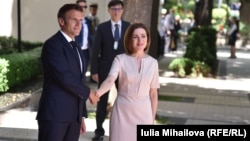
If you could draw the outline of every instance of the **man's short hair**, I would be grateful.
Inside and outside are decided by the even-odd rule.
[[[109,8],[116,5],[121,5],[123,8],[124,3],[123,5],[123,1],[119,0],[110,0],[110,2],[108,4],[108,8]]]
[[[89,6],[93,8],[98,8],[98,4],[96,3],[91,3]]]
[[[86,0],[77,0],[76,2],[77,4],[81,2],[85,2],[86,4]]]
[[[65,16],[66,12],[70,11],[71,10],[76,10],[82,12],[83,12],[82,8],[77,4],[71,3],[67,4],[64,4],[59,10],[57,16],[57,18],[61,18],[65,19]]]

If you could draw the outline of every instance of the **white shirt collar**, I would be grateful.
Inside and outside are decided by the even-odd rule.
[[[82,21],[83,24],[87,23],[86,22],[85,16]]]
[[[64,32],[61,30],[60,31],[66,39],[68,42],[75,40],[73,39]]]
[[[120,20],[116,23],[115,22],[111,20],[111,23],[114,28],[115,24],[117,24],[118,24],[120,28],[121,24],[121,20]]]

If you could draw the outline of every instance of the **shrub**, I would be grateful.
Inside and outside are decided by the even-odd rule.
[[[1,58],[8,60],[8,64],[9,62],[7,69],[9,70],[7,74],[6,74],[8,82],[8,87],[11,87],[21,83],[26,80],[28,80],[34,76],[41,74],[41,67],[40,56],[41,48],[36,48],[32,50],[27,52],[19,53],[15,53],[6,55],[2,55]]]
[[[189,58],[193,60],[203,62],[208,65],[213,69],[217,68],[215,66],[217,63],[217,56],[216,39],[216,35],[217,31],[211,27],[201,27],[199,28],[194,28],[189,31],[189,35],[187,41],[187,47],[184,57]]]
[[[194,77],[208,77],[211,73],[211,67],[210,67],[206,64],[203,63],[199,61],[195,61],[193,64],[191,76]]]
[[[7,77],[6,73],[7,74],[9,70],[8,69],[8,65],[9,67],[8,61],[5,59],[1,59],[0,57],[0,65],[1,63],[0,68],[0,92],[6,92],[9,88],[7,83],[8,83]]]
[[[193,67],[193,63],[191,59],[185,58],[177,58],[172,61],[171,62],[168,67],[171,70],[179,77],[185,77],[185,76],[190,74],[191,72],[191,68]]]
[[[17,43],[16,39],[12,38],[14,37],[10,37],[2,36],[4,37],[0,37],[0,54],[9,54],[14,52],[15,50],[14,46],[15,47],[17,47]]]
[[[0,55],[7,54],[9,54],[14,53],[19,51],[18,48],[18,41],[17,39],[13,37],[1,36],[0,39]],[[35,42],[25,41],[21,41],[21,51],[28,51],[38,47],[40,47],[44,44],[41,42]]]
[[[211,67],[210,67],[206,64],[203,63],[199,61],[195,61],[188,58],[176,58],[169,64],[168,68],[174,72],[176,76],[181,77],[181,78],[184,77],[188,76],[195,77],[208,77],[211,73]]]

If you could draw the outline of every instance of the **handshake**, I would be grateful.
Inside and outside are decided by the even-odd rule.
[[[92,90],[91,89],[89,97],[90,103],[94,105],[97,104],[97,103],[100,99],[100,97],[97,93],[96,91]]]

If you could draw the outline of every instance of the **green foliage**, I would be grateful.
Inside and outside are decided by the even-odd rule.
[[[168,68],[174,72],[175,72],[176,76],[181,77],[181,78],[184,77],[188,76],[195,77],[208,77],[210,75],[211,71],[211,67],[206,64],[203,63],[199,61],[195,61],[188,58],[176,58],[170,63]]]
[[[2,36],[4,37],[0,37],[0,54],[9,54],[15,51],[15,47],[17,47],[17,40],[15,38],[11,37]]]
[[[41,74],[41,67],[40,56],[41,48],[35,48],[33,50],[21,53],[14,53],[6,55],[2,55],[1,58],[5,58],[9,63],[7,76],[8,82],[8,86],[11,87],[21,83],[26,80],[28,80],[34,76]]]
[[[205,40],[207,45],[207,49],[209,53],[207,55],[209,56],[207,56],[208,58],[206,62],[209,65],[214,65],[215,60],[217,60],[217,51],[216,44],[217,36],[217,32],[214,28],[208,27],[201,27],[200,30],[200,32],[203,36]]]
[[[207,60],[206,59],[204,56],[207,56],[208,53],[206,47],[207,49],[207,42],[206,44],[205,39],[202,34],[199,33],[201,32],[191,32],[191,33],[188,38],[187,41],[187,46],[186,51],[184,55],[185,58],[188,58],[192,60],[199,61],[203,62]]]
[[[194,77],[208,77],[210,75],[211,71],[211,67],[210,67],[206,64],[203,63],[199,61],[196,61],[193,63],[192,72],[191,76]]]
[[[192,1],[188,0],[187,9],[188,10],[194,10],[195,5],[195,1]]]
[[[217,59],[216,39],[216,37],[217,31],[211,27],[201,27],[199,28],[194,28],[189,31],[189,35],[187,41],[187,46],[186,51],[184,55],[184,57],[189,58],[196,61],[204,62],[204,63],[209,65],[210,66],[214,66]]]
[[[39,73],[41,73],[40,62],[40,58],[39,60],[41,49],[42,44],[41,42],[37,42],[21,41],[21,47],[23,52],[18,52],[18,40],[12,37],[1,36],[0,39],[0,70],[0,92],[5,92],[11,87],[23,82],[25,80],[29,79],[33,76]]]
[[[213,9],[212,10],[212,17],[215,18],[222,18],[222,20],[225,16],[226,18],[227,12],[225,9],[221,8],[215,8]]]
[[[22,51],[28,51],[38,47],[42,47],[43,43],[41,42],[34,42],[26,41],[22,41],[21,44]]]
[[[193,28],[189,30],[186,47],[186,51],[183,57],[184,58],[177,58],[172,61],[169,65],[169,69],[173,71],[179,77],[187,77],[185,76],[199,77],[203,76],[207,77],[212,72],[216,72],[213,70],[217,69],[216,64],[217,66],[216,43],[216,30],[210,27],[201,27],[199,28]]]
[[[18,41],[17,39],[13,37],[1,36],[0,39],[0,55],[6,54],[10,54],[13,53],[18,52]],[[21,41],[21,50],[24,51],[28,51],[37,47],[40,47],[44,44],[41,42],[33,42],[25,41]]]
[[[250,31],[249,33],[250,29],[250,24],[245,24],[241,22],[240,23],[240,36],[244,38],[241,39],[243,40],[242,45],[242,46],[246,46],[249,42],[250,36]]]
[[[185,76],[190,74],[191,72],[191,68],[193,67],[193,63],[191,59],[187,58],[177,58],[172,61],[171,62],[168,67],[171,70],[179,77],[185,77]]]
[[[5,59],[1,59],[0,57],[0,92],[6,92],[9,88],[7,83],[8,83],[7,77],[6,73],[7,74],[9,70],[8,69],[9,64],[7,60]]]
[[[248,36],[250,35],[249,30],[250,32],[250,24],[245,24],[241,22],[240,23],[240,32],[241,36],[249,37]]]
[[[177,4],[176,0],[165,0],[163,6],[165,8],[168,10],[169,9],[176,5],[177,5]]]

